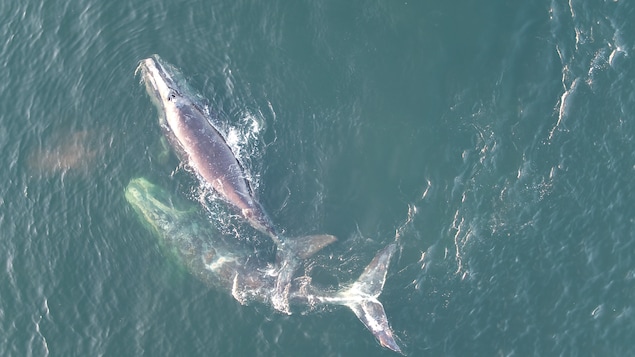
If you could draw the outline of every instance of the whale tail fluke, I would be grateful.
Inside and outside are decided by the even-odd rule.
[[[284,243],[285,247],[300,259],[306,259],[338,239],[332,235],[322,234],[324,235],[312,235],[299,237],[285,240]]]
[[[333,242],[337,240],[335,236],[331,235],[311,235],[290,239],[281,240],[278,246],[277,259],[280,267],[278,273],[275,288],[272,294],[271,301],[275,309],[286,314],[291,314],[289,303],[289,293],[292,281],[295,273],[302,260],[306,259]]]
[[[351,309],[358,318],[375,337],[382,346],[398,353],[403,353],[395,338],[383,306],[378,299],[383,290],[391,257],[396,250],[396,244],[391,244],[378,252],[357,280],[350,285],[328,296],[317,296],[320,294],[311,294],[313,298],[317,299],[321,302],[346,306]],[[286,240],[283,246],[279,246],[278,257],[280,265],[275,289],[271,297],[271,302],[276,310],[289,314],[289,295],[292,279],[295,271],[301,260],[309,257],[337,239],[333,236],[327,235],[316,235]]]
[[[357,281],[356,281],[348,288],[337,294],[337,303],[349,307],[359,319],[375,337],[382,346],[399,353],[403,352],[397,343],[394,336],[382,304],[378,299],[383,289],[391,257],[396,249],[395,244],[391,244],[380,251],[366,268]]]

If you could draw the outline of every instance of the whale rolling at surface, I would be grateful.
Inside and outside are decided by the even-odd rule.
[[[262,261],[252,255],[252,251],[234,241],[223,239],[218,229],[190,202],[171,194],[164,188],[142,177],[131,180],[125,190],[125,197],[145,227],[154,233],[164,251],[196,277],[210,286],[228,292],[243,305],[256,301],[276,308],[277,290],[279,283],[278,275],[286,274],[294,278],[285,285],[291,305],[307,312],[319,305],[337,305],[349,307],[381,345],[396,352],[401,352],[389,323],[382,304],[378,299],[383,289],[390,260],[397,246],[392,244],[379,251],[357,280],[348,284],[343,284],[339,290],[328,289],[313,285],[310,277],[298,275],[298,271],[284,258],[275,262]],[[297,245],[310,244],[303,249],[311,249],[311,241],[300,240]]]

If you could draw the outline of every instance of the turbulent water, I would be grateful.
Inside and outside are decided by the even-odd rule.
[[[0,2],[0,143],[2,168],[0,176],[0,356],[198,356],[221,355],[270,356],[344,356],[395,355],[381,348],[355,316],[344,308],[320,309],[304,315],[281,315],[262,305],[242,306],[225,292],[209,288],[171,263],[125,201],[122,192],[132,178],[144,176],[172,188],[172,193],[196,201],[202,193],[196,180],[162,142],[157,113],[134,72],[139,61],[155,53],[180,68],[205,105],[221,113],[216,122],[245,166],[260,201],[286,237],[329,232],[340,239],[311,260],[307,271],[330,284],[343,284],[358,276],[379,249],[396,240],[398,246],[381,299],[406,355],[455,356],[625,356],[635,354],[635,180],[635,22],[635,4],[628,1],[397,1],[56,1],[36,2],[30,0]],[[243,244],[257,244],[245,236]]]

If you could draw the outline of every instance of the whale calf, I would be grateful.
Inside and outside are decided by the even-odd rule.
[[[199,177],[203,183],[209,185],[224,199],[235,207],[253,227],[276,239],[278,235],[269,217],[255,198],[245,174],[243,167],[218,129],[212,125],[208,114],[195,100],[182,75],[177,69],[161,59],[157,54],[141,61],[137,70],[141,72],[141,77],[146,86],[146,90],[158,109],[161,128],[182,162],[189,166]]]
[[[141,222],[153,232],[160,242],[160,246],[190,272],[208,285],[231,292],[232,296],[242,304],[257,302],[271,305],[275,308],[276,291],[279,281],[277,275],[284,274],[292,277],[285,286],[291,306],[304,307],[310,309],[321,304],[340,305],[349,307],[374,336],[381,345],[396,352],[402,353],[387,319],[383,306],[378,298],[382,291],[391,257],[397,247],[392,244],[379,251],[356,281],[338,290],[330,290],[314,286],[308,276],[297,276],[296,265],[281,260],[274,262],[261,261],[235,240],[224,240],[216,227],[205,216],[198,206],[177,196],[170,196],[167,190],[142,177],[131,180],[125,190],[125,198],[137,214]],[[298,246],[307,242],[299,242]]]

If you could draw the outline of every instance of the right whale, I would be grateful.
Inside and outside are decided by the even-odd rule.
[[[277,249],[277,260],[285,263],[276,274],[278,278],[273,301],[275,308],[289,314],[288,288],[293,272],[302,260],[318,251],[336,240],[332,235],[313,235],[290,239],[283,238],[276,230],[272,222],[252,192],[242,166],[220,132],[214,127],[205,111],[197,104],[180,71],[163,60],[157,54],[141,61],[135,73],[139,71],[148,93],[158,109],[162,130],[182,162],[190,167],[204,185],[211,187],[255,228],[269,236],[275,242]]]
[[[297,270],[284,259],[273,263],[260,261],[236,242],[224,240],[212,222],[207,221],[206,217],[191,203],[170,195],[166,190],[142,177],[131,180],[125,190],[125,198],[138,215],[142,223],[152,231],[159,240],[164,251],[173,257],[190,272],[208,285],[230,291],[233,297],[242,304],[255,301],[271,305],[277,309],[278,274],[284,273],[291,277],[284,287],[287,293],[288,300],[292,306],[303,306],[309,310],[321,304],[340,305],[349,307],[375,337],[382,346],[399,353],[403,352],[394,337],[382,304],[378,299],[383,289],[391,257],[396,249],[396,244],[391,244],[379,251],[356,281],[337,290],[326,289],[313,285],[310,277],[297,276]]]

